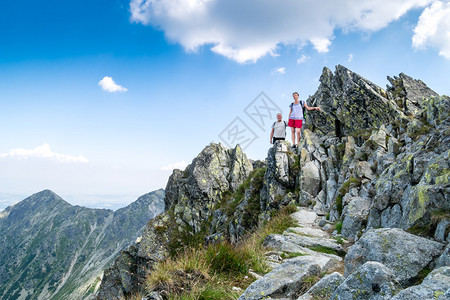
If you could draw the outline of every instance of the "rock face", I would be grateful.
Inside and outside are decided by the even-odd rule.
[[[103,269],[109,265],[117,254],[135,240],[147,222],[163,210],[164,191],[160,190],[144,195],[127,207],[114,211],[102,209],[92,209],[71,205],[49,190],[45,190],[30,197],[13,206],[7,208],[1,212],[0,223],[0,299],[69,299],[82,299],[94,291],[98,287]]]
[[[387,228],[368,230],[353,246],[349,248],[348,253],[345,258],[345,275],[347,276],[351,274],[360,266],[368,261],[375,261],[383,264],[394,272],[397,280],[406,286],[412,283],[419,273],[441,254],[444,248],[443,244],[407,233],[400,229],[395,228],[391,229]]]

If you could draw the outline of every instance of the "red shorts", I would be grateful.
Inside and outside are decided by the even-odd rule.
[[[302,120],[290,119],[289,118],[288,125],[289,127],[300,128],[302,128]]]

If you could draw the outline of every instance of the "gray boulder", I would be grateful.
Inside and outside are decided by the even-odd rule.
[[[433,270],[424,280],[420,285],[413,286],[405,289],[391,299],[394,300],[446,300],[450,299],[450,267],[443,267],[438,269]]]
[[[298,293],[304,288],[305,282],[306,279],[313,276],[320,276],[321,268],[311,257],[298,257],[287,261],[267,274],[262,278],[252,283],[239,298],[239,300],[251,300],[275,298],[279,299],[281,297],[291,299],[296,298]]]
[[[301,174],[302,178],[301,178],[303,185],[303,191],[305,191],[314,197],[317,196],[321,188],[321,183],[320,178],[319,169],[315,163],[311,161],[303,165]]]
[[[371,201],[369,198],[353,197],[348,200],[350,200],[349,204],[345,206],[343,213],[344,217],[341,233],[343,237],[348,238],[355,240],[357,239],[357,235],[364,229],[368,218]]]
[[[335,251],[340,254],[345,254],[344,248],[333,239],[325,238],[312,237],[295,234],[296,233],[285,232],[283,235],[271,234],[267,236],[264,242],[264,246],[273,248],[278,250],[285,251],[281,249],[277,249],[277,244],[273,241],[278,241],[278,243],[287,243],[301,247],[312,248],[322,247],[334,250]]]
[[[342,300],[353,299],[363,299],[372,300],[391,299],[401,288],[392,271],[382,264],[377,262],[366,262],[365,264],[359,267],[357,271],[347,277],[343,283],[336,289],[330,299]]]
[[[330,297],[339,285],[343,282],[345,278],[338,272],[334,272],[334,273],[327,275],[321,279],[307,291],[304,295],[300,296],[297,300],[313,300],[318,298],[322,299]]]
[[[345,276],[348,276],[354,272],[363,264],[368,261],[375,261],[383,264],[394,272],[399,282],[406,286],[414,281],[419,272],[428,265],[441,254],[444,248],[443,244],[410,234],[400,229],[394,228],[382,228],[380,229],[372,229],[364,233],[357,243],[350,247],[345,258]]]

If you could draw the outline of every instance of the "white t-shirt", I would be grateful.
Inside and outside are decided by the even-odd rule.
[[[286,134],[286,128],[287,124],[283,120],[279,122],[277,120],[272,126],[273,130],[274,128],[274,133],[273,137],[278,138],[285,138]]]
[[[298,120],[303,120],[303,107],[306,102],[305,100],[299,100],[299,102],[298,104],[292,103],[288,106],[292,109],[292,112],[289,118],[291,119]]]

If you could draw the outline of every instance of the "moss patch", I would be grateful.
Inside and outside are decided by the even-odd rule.
[[[345,257],[346,254],[345,251],[339,251],[328,247],[322,246],[310,246],[306,248],[308,248],[314,251],[322,253],[331,254],[336,255],[341,257]]]

